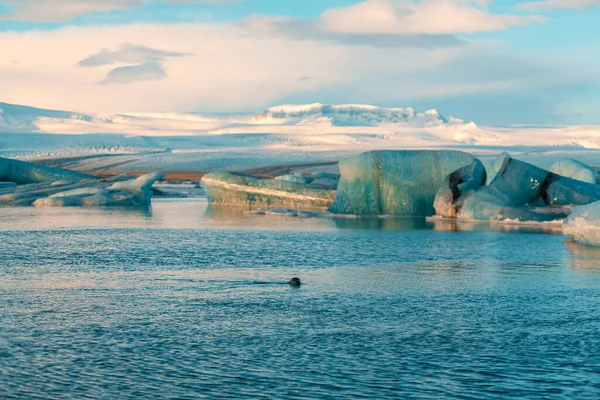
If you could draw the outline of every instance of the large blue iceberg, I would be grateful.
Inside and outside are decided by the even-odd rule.
[[[474,160],[472,155],[458,151],[372,151],[341,161],[339,167],[342,175],[335,200],[329,211],[336,214],[369,215],[430,216],[434,214],[434,200],[438,190],[448,175],[460,168],[471,165]]]
[[[467,193],[454,201],[453,206],[454,212],[452,216],[460,219],[481,220],[552,221],[564,218],[569,215],[571,206],[584,205],[600,200],[600,186],[561,176],[516,159],[505,158],[502,165],[493,181],[489,185]]]

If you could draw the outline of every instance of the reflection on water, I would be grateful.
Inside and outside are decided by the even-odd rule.
[[[580,245],[570,240],[566,240],[564,243],[568,250],[571,256],[571,262],[574,269],[583,270],[596,270],[600,271],[600,248],[593,248]]]
[[[378,230],[385,230],[389,231],[402,230],[427,229],[431,229],[431,226],[426,222],[425,218],[411,218],[375,217],[369,218],[365,217],[361,218],[351,218],[340,217],[332,219],[336,228],[343,229],[355,229]]]
[[[393,231],[420,230],[472,232],[542,233],[548,234],[561,232],[556,226],[494,224],[448,220],[427,220],[423,218],[397,217],[332,217],[301,218],[284,215],[259,215],[245,212],[244,208],[210,206],[206,199],[156,199],[149,208],[0,208],[0,230],[33,230],[105,228],[197,229],[229,229],[322,230],[340,229],[347,230],[370,230]]]

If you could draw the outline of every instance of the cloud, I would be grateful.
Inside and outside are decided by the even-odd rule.
[[[47,21],[58,22],[66,22],[71,20],[78,16],[96,12],[106,12],[116,10],[123,10],[137,7],[141,5],[140,0],[7,0],[0,1],[0,5],[6,5],[10,6],[11,13],[0,15],[0,20],[11,20],[33,22],[43,22]]]
[[[419,2],[410,0],[368,0],[348,7],[327,10],[320,17],[319,24],[325,31],[338,33],[371,34],[430,34],[439,35],[501,30],[513,25],[526,25],[531,23],[544,21],[543,17],[529,16],[521,16],[506,14],[495,14],[488,12],[485,8],[486,2],[469,0],[424,0]]]
[[[119,67],[110,71],[104,80],[99,83],[104,85],[108,84],[128,84],[136,82],[149,81],[156,81],[164,79],[167,76],[164,68],[159,62],[149,62],[138,65]]]
[[[358,33],[332,32],[322,28],[318,20],[290,18],[286,17],[269,17],[254,15],[238,24],[252,34],[264,37],[283,37],[291,40],[336,43],[353,46],[369,46],[387,48],[431,48],[448,47],[461,45],[465,42],[452,35],[412,34],[399,34],[364,32]]]
[[[154,81],[166,78],[167,76],[163,63],[167,58],[187,56],[186,53],[153,49],[149,47],[126,43],[122,45],[116,50],[111,50],[104,48],[99,52],[91,55],[77,63],[82,67],[96,67],[115,64],[115,63],[126,64],[136,64],[131,66],[123,66],[112,69],[99,84],[124,84],[142,81]]]
[[[600,6],[600,0],[545,0],[547,1],[527,2],[519,5],[518,7],[525,10],[535,11],[542,10],[576,9],[584,9],[593,7]]]
[[[290,39],[341,43],[347,45],[369,45],[377,47],[432,48],[456,46],[465,43],[455,34],[464,34],[505,29],[512,25],[525,25],[536,22],[544,22],[545,18],[537,16],[521,16],[506,14],[494,14],[485,10],[487,0],[424,0],[419,2],[412,0],[367,0],[350,6],[326,10],[318,18],[270,17],[255,15],[241,22],[241,26],[255,34],[283,36]]]
[[[515,109],[527,110],[540,100],[551,109],[558,101],[566,102],[573,92],[581,93],[581,87],[600,80],[593,66],[598,65],[598,54],[589,49],[547,54],[539,52],[513,53],[495,41],[471,40],[460,46],[438,48],[353,46],[334,41],[293,40],[279,36],[254,36],[232,24],[147,24],[67,27],[49,31],[0,32],[0,91],[3,101],[46,108],[105,113],[136,111],[180,112],[185,111],[216,112],[257,111],[280,102],[369,103],[385,106],[413,106],[419,109],[439,107],[458,116],[484,123],[493,114],[497,120],[513,121]],[[149,49],[134,57],[122,48]],[[597,93],[590,93],[590,105],[600,99]],[[81,60],[87,60],[96,67],[80,67]],[[511,103],[505,101],[494,105],[494,100],[510,97]],[[168,57],[163,54],[186,54],[186,57]],[[91,55],[89,49],[106,49]],[[536,122],[533,110],[529,121]],[[304,81],[298,77],[312,77]]]
[[[68,22],[79,16],[97,12],[105,12],[123,10],[136,8],[146,4],[160,3],[164,0],[0,0],[0,6],[9,6],[9,12],[4,14],[0,14],[0,20],[9,20],[27,22]],[[240,2],[243,0],[165,0],[169,3],[192,3],[210,5],[232,5]]]
[[[84,67],[94,67],[119,63],[132,64],[145,63],[150,61],[157,62],[170,57],[181,57],[187,54],[179,52],[173,52],[154,49],[147,47],[126,43],[116,50],[111,50],[104,48],[100,52],[93,54],[79,62],[78,65]]]

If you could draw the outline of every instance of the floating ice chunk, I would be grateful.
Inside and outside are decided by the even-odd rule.
[[[70,182],[76,182],[87,179],[93,178],[89,175],[65,170],[60,170],[37,165],[17,160],[4,158],[0,158],[0,180],[13,182],[19,184],[27,184],[45,182],[51,182],[63,180]]]
[[[136,178],[127,174],[120,174],[118,175],[102,179],[102,181],[107,182],[120,182],[124,181],[135,180]]]
[[[307,179],[298,174],[287,174],[289,175],[284,175],[276,177],[275,176],[275,180],[280,180],[304,184],[308,183]]]
[[[74,194],[72,195],[68,195],[53,197],[39,198],[33,202],[33,206],[38,207],[77,207],[82,205],[82,200],[87,197],[91,196],[88,194]]]
[[[101,206],[114,207],[122,207],[145,206],[150,204],[152,195],[150,191],[138,193],[109,192],[105,190],[94,194],[84,193],[53,197],[41,198],[36,200],[33,205],[37,207],[97,207]]]
[[[365,153],[340,162],[341,178],[334,204],[330,207],[329,211],[336,214],[369,215],[430,216],[434,214],[434,202],[436,194],[444,179],[453,171],[473,163],[474,159],[472,155],[457,151],[375,151]]]
[[[527,163],[506,157],[498,174],[491,184],[476,191],[468,193],[454,202],[458,218],[464,219],[487,220],[549,221],[566,217],[569,213],[569,206],[587,204],[600,200],[600,186],[560,176]]]
[[[581,181],[591,183],[597,183],[598,177],[598,172],[585,164],[571,158],[565,158],[554,163],[550,169],[550,171],[559,175]]]
[[[248,207],[253,208],[275,208],[280,207],[289,208],[318,209],[328,207],[332,203],[335,196],[335,191],[329,190],[313,185],[273,179],[264,179],[244,174],[223,172],[206,174],[202,181],[209,193],[209,197],[212,203],[216,204]]]
[[[507,159],[511,159],[511,156],[507,153],[503,151],[496,159],[490,163],[486,165],[487,180],[486,184],[489,185],[493,181],[500,171],[502,167]]]
[[[50,197],[59,197],[80,196],[88,196],[100,194],[106,195],[109,192],[105,188],[101,187],[88,187],[84,188],[74,189],[67,191],[61,192],[51,195]]]
[[[479,189],[486,184],[486,171],[481,161],[476,159],[472,164],[461,168],[450,174],[444,181],[441,187],[438,191],[434,203],[434,207],[437,215],[450,218],[457,217],[455,203],[461,196],[471,191]]]
[[[596,247],[600,247],[600,202],[596,202],[591,204],[574,208],[570,216],[565,220],[562,231],[576,242],[583,245]]]
[[[152,186],[158,181],[164,178],[166,176],[162,173],[158,172],[154,172],[142,176],[134,180],[132,180],[115,183],[107,189],[110,191],[118,191],[132,193],[139,193],[151,190]]]
[[[15,190],[5,194],[0,195],[0,204],[10,204],[20,200],[33,199],[32,201],[39,198],[48,197],[54,194],[74,189],[93,186],[97,185],[98,181],[94,179],[95,180],[88,180],[61,186],[52,186],[48,184],[32,185],[28,185],[31,190],[18,190],[22,188],[18,186]]]

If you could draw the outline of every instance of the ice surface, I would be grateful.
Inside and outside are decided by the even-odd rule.
[[[476,159],[472,164],[461,168],[453,172],[445,179],[437,193],[434,203],[434,207],[437,215],[450,218],[453,218],[457,216],[455,205],[455,201],[470,191],[477,190],[486,184],[486,171],[481,161]]]
[[[570,213],[568,207],[587,204],[600,200],[600,186],[560,176],[516,159],[506,158],[498,174],[491,184],[476,191],[468,193],[455,201],[454,205],[457,211],[457,216],[462,219],[489,220],[548,221],[564,218]]]
[[[316,209],[328,207],[332,202],[335,196],[335,191],[323,189],[313,185],[274,179],[265,179],[243,174],[220,172],[206,175],[202,180],[210,195],[211,201],[216,204],[260,208],[297,208]]]
[[[562,231],[576,242],[583,245],[596,247],[600,247],[600,202],[596,202],[588,205],[573,208],[571,215],[565,220]]]
[[[434,198],[444,179],[453,171],[472,164],[475,159],[469,154],[457,151],[372,151],[341,161],[340,164],[341,178],[335,201],[329,210],[337,214],[370,215],[430,216],[434,214]]]
[[[597,184],[598,174],[595,170],[583,163],[571,158],[565,158],[554,163],[550,170],[550,171],[559,175],[578,180],[585,182]]]
[[[512,157],[506,152],[502,152],[496,159],[485,166],[487,177],[487,182],[486,180],[487,186],[493,181],[500,171],[506,159],[510,159]]]

